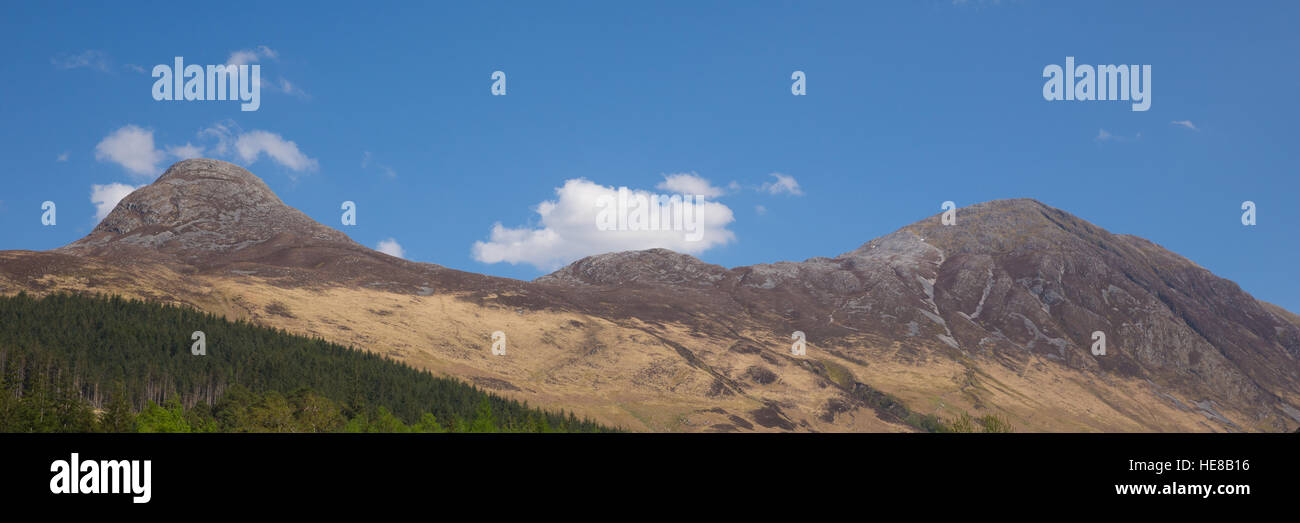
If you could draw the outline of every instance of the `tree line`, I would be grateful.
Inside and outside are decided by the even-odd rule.
[[[604,432],[613,430],[571,413],[545,411],[489,393],[455,379],[440,377],[371,353],[239,320],[232,321],[187,307],[109,296],[54,294],[39,298],[24,293],[0,298],[0,432]],[[205,332],[208,354],[199,357],[189,352],[192,332]]]

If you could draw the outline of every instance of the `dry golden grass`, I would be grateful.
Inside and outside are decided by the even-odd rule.
[[[901,399],[912,411],[952,420],[962,413],[1003,415],[1020,431],[1122,432],[1224,430],[1201,414],[1159,395],[1151,383],[1070,369],[1035,356],[1011,363],[985,358],[952,355],[939,347],[917,349],[874,345],[865,338],[826,348],[810,342],[807,357],[790,356],[788,340],[779,334],[754,330],[741,332],[756,350],[730,350],[738,339],[709,337],[677,324],[650,325],[634,320],[618,321],[568,312],[524,310],[476,303],[451,294],[423,296],[335,286],[285,288],[253,275],[183,275],[161,266],[138,266],[125,270],[88,261],[78,270],[40,276],[34,283],[0,275],[4,294],[26,288],[42,293],[59,291],[102,292],[189,305],[234,319],[242,318],[378,353],[437,374],[455,376],[502,395],[552,410],[564,409],[612,425],[638,431],[678,432],[739,430],[776,431],[782,428],[755,423],[759,409],[773,408],[797,430],[829,432],[887,432],[916,430],[895,420],[885,420],[863,405],[826,415],[833,403],[855,404],[842,386],[860,382]],[[495,356],[490,353],[492,331],[507,333],[507,355]],[[1221,413],[1240,424],[1248,417],[1238,412]],[[810,371],[807,361],[818,361],[826,375]],[[0,253],[0,262],[24,254]],[[208,340],[213,350],[219,350],[220,340]],[[673,343],[694,357],[688,360]]]

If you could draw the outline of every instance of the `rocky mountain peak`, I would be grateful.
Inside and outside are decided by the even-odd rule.
[[[1023,361],[1030,356],[1087,372],[1104,372],[1175,388],[1192,398],[1215,398],[1277,428],[1300,419],[1300,411],[1284,401],[1300,384],[1294,369],[1300,356],[1300,330],[1290,316],[1256,300],[1234,284],[1149,241],[1107,231],[1069,213],[1031,199],[995,200],[957,209],[955,225],[944,225],[938,213],[837,257],[765,264],[727,269],[663,249],[607,254],[585,258],[537,281],[601,288],[650,283],[621,303],[601,303],[604,308],[641,310],[629,301],[652,299],[673,304],[669,311],[681,318],[746,315],[766,328],[803,331],[822,340],[868,333],[897,343],[936,346],[958,353]],[[678,288],[690,288],[690,299],[673,301]],[[1099,335],[1106,340],[1105,354],[1092,352]]]
[[[190,183],[197,183],[206,180],[247,186],[265,196],[271,198],[278,199],[262,179],[249,171],[235,164],[219,160],[202,158],[181,160],[168,168],[155,182],[175,183],[179,184]]]
[[[537,283],[548,283],[590,285],[619,285],[633,283],[700,286],[712,284],[724,278],[728,270],[720,266],[706,263],[692,256],[661,248],[611,253],[586,257],[554,272],[536,279]]]
[[[316,222],[301,212],[283,203],[262,180],[245,169],[231,163],[210,159],[190,159],[173,164],[153,183],[137,190],[121,200],[112,212],[87,236],[59,250],[66,253],[98,256],[137,255],[144,251],[169,255],[189,264],[215,261],[241,251],[274,245],[315,246],[323,245],[356,246],[346,235]]]

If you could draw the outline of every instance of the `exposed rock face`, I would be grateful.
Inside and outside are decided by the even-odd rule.
[[[1078,367],[1095,367],[1124,375],[1144,377],[1204,397],[1229,397],[1243,405],[1254,405],[1262,417],[1300,392],[1300,329],[1228,281],[1148,241],[1128,235],[1114,235],[1062,211],[1026,199],[981,203],[959,212],[959,226],[944,227],[933,219],[907,228],[944,252],[946,258],[937,280],[935,301],[964,349],[992,350],[1003,345],[1041,353]],[[1107,355],[1094,357],[1089,350],[1095,330],[1106,334]]]
[[[864,331],[894,340],[932,340],[964,353],[1016,358],[1032,353],[1077,369],[1146,379],[1197,398],[1213,398],[1283,424],[1299,422],[1295,403],[1300,397],[1300,331],[1288,313],[1259,302],[1232,283],[1144,239],[1110,233],[1069,214],[1032,200],[999,200],[960,209],[958,225],[943,226],[937,217],[914,224],[832,259],[819,258],[722,270],[684,255],[657,250],[590,257],[536,281],[631,287],[687,287],[694,299],[671,302],[686,316],[691,311],[722,310],[789,330],[799,329],[829,339]],[[1092,355],[1093,332],[1105,333],[1106,355]]]
[[[86,237],[50,252],[97,259],[117,264],[162,263],[191,271],[277,277],[282,285],[342,284],[408,291],[438,287],[476,286],[487,277],[449,270],[433,264],[408,262],[364,247],[337,230],[318,223],[300,211],[283,203],[261,179],[236,164],[210,159],[189,159],[172,164],[156,181],[129,194]]]
[[[137,190],[121,200],[113,211],[86,237],[59,250],[67,253],[96,256],[134,256],[142,252],[169,255],[182,262],[197,265],[253,259],[284,247],[333,247],[341,249],[364,249],[339,231],[321,225],[297,210],[284,204],[260,179],[239,166],[218,160],[192,159],[176,163],[152,184]]]
[[[541,277],[534,281],[542,283],[589,285],[618,285],[636,283],[711,287],[723,279],[727,271],[723,267],[705,263],[691,256],[664,249],[652,249],[643,251],[630,251],[590,256],[573,263],[556,272]]]

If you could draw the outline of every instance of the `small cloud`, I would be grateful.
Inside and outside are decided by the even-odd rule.
[[[95,218],[97,222],[103,220],[117,205],[122,199],[141,186],[135,186],[119,183],[113,183],[105,185],[93,184],[91,192],[90,199],[96,208]]]
[[[111,61],[107,53],[97,50],[88,50],[78,54],[61,54],[52,58],[51,62],[56,68],[67,70],[85,68],[93,69],[103,72],[112,72]]]
[[[96,160],[116,163],[123,167],[131,176],[146,177],[159,173],[159,163],[165,159],[165,153],[155,148],[154,143],[153,132],[134,125],[126,125],[114,131],[97,144],[95,154]]]
[[[232,120],[225,120],[198,131],[200,141],[207,142],[208,146],[188,142],[183,145],[171,145],[160,148],[155,146],[153,131],[133,125],[126,125],[111,133],[96,146],[96,160],[118,163],[131,175],[141,177],[156,175],[160,170],[160,164],[169,158],[182,159],[198,158],[206,156],[236,159],[246,165],[256,162],[264,155],[276,163],[295,172],[315,171],[319,165],[317,160],[304,154],[295,142],[285,139],[279,134],[262,130],[244,132]],[[396,175],[389,168],[387,172],[391,177]]]
[[[285,167],[295,172],[312,171],[318,169],[318,161],[303,154],[295,142],[282,138],[280,134],[259,130],[255,130],[240,135],[235,139],[234,146],[236,152],[241,160],[246,163],[253,163],[263,154]]]
[[[285,139],[279,134],[262,130],[245,131],[233,120],[225,119],[200,130],[197,134],[199,139],[210,143],[209,147],[186,145],[173,148],[175,153],[193,153],[187,147],[215,157],[233,157],[246,165],[253,163],[264,154],[277,163],[295,172],[314,171],[319,167],[318,161],[302,153],[296,143]]]
[[[180,160],[196,158],[202,158],[204,149],[203,147],[193,145],[188,142],[184,145],[180,146],[171,146],[167,147],[168,154]]]
[[[278,59],[278,53],[275,51],[264,45],[259,45],[257,48],[257,52],[263,56],[267,58],[274,59]]]
[[[227,61],[227,65],[232,65],[237,66],[242,65],[246,65],[259,60],[257,55],[250,51],[241,50],[239,51],[232,52]]]
[[[254,48],[233,51],[228,58],[227,65],[237,66],[253,64],[265,60],[278,60],[279,53],[265,45],[260,45]],[[264,84],[259,81],[258,88],[264,85],[275,91],[305,99],[309,99],[310,95],[297,85],[282,76],[277,79]]]
[[[1179,121],[1172,121],[1171,124],[1174,125],[1182,126],[1188,129],[1195,131],[1199,130],[1195,124],[1189,120],[1183,120]]]
[[[693,173],[680,173],[676,174],[664,175],[664,180],[656,185],[657,189],[688,195],[699,195],[710,198],[720,196],[724,193],[722,189],[712,186],[708,180]]]
[[[283,77],[280,77],[278,84],[273,84],[273,87],[285,94],[296,96],[303,99],[310,99],[310,96],[306,92]]]
[[[1099,132],[1095,139],[1099,141],[1106,141],[1111,140],[1113,136],[1107,131],[1103,129],[1099,129]]]
[[[405,259],[405,253],[403,247],[393,238],[388,238],[388,239],[380,241],[376,247],[377,251],[396,257]]]
[[[208,127],[200,130],[197,134],[200,139],[209,140],[215,140],[216,144],[211,149],[214,154],[222,156],[226,155],[232,147],[236,135],[243,131],[233,120],[227,119],[215,123]]]
[[[59,163],[66,163],[70,158],[70,153],[66,151],[61,153],[57,156],[55,161]]]
[[[135,64],[126,64],[122,67],[127,70],[141,74],[146,74],[146,69],[142,66]]]
[[[273,59],[278,59],[278,53],[265,45],[260,45],[255,48],[251,49],[238,50],[231,53],[227,61],[227,65],[247,65],[252,63],[259,62],[262,58]]]
[[[767,213],[767,209],[765,206],[761,205],[756,205],[755,210],[756,214],[761,215],[759,216],[764,215]]]
[[[772,173],[771,176],[777,179],[775,182],[765,182],[760,188],[760,190],[774,195],[783,193],[798,196],[804,194],[795,178],[791,176],[779,173]]]

